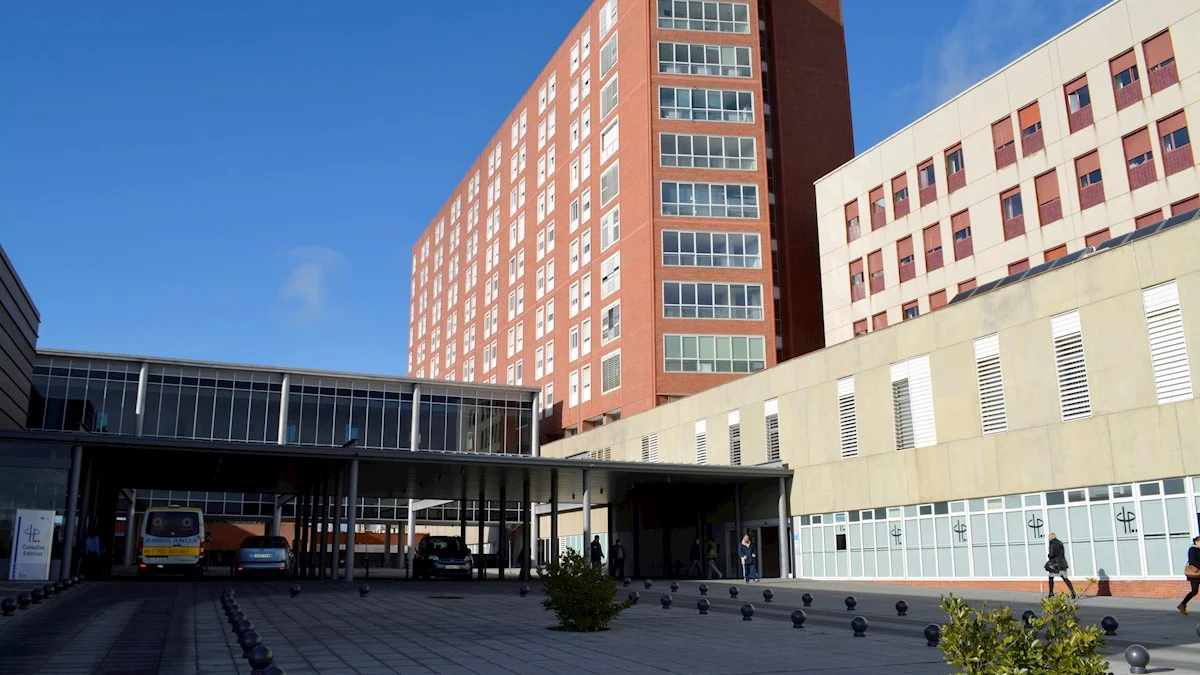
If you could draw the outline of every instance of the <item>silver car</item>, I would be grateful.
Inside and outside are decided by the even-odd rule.
[[[294,564],[294,556],[285,537],[278,536],[251,536],[244,539],[238,551],[233,564],[232,575],[236,577],[254,574],[271,574],[287,577],[291,575]]]

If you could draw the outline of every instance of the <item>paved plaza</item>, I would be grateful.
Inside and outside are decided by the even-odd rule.
[[[373,581],[368,595],[360,598],[357,582],[305,582],[300,597],[289,597],[287,582],[235,582],[216,579],[194,583],[168,580],[91,582],[0,621],[0,674],[247,675],[250,671],[220,608],[220,589],[232,585],[240,606],[274,654],[276,664],[291,674],[535,675],[548,673],[649,674],[887,673],[901,675],[951,673],[938,649],[925,646],[922,627],[943,620],[936,607],[939,589],[773,580],[739,587],[739,599],[730,599],[728,582],[709,582],[710,615],[697,614],[698,581],[682,581],[669,611],[658,602],[670,583],[657,580],[649,591],[639,583],[617,589],[621,598],[634,589],[643,597],[605,633],[570,634],[548,629],[555,620],[541,605],[540,583],[533,583],[529,597],[518,595],[519,582],[431,582]],[[1108,613],[1122,621],[1117,636],[1106,638],[1114,674],[1129,672],[1120,654],[1129,644],[1142,643],[1152,651],[1151,671],[1200,675],[1200,640],[1194,631],[1200,618],[1179,616],[1172,601],[1087,597],[1080,602],[1083,619],[1095,622]],[[1036,606],[1037,595],[995,591],[962,591],[965,597],[1012,606],[1017,613]],[[816,596],[804,629],[793,629],[789,616],[807,590]],[[870,622],[867,637],[854,638],[848,624],[858,614]],[[739,609],[747,601],[757,608],[752,621],[743,621]],[[897,617],[893,604],[903,597],[910,605],[907,617]],[[858,598],[856,611],[847,612],[843,600],[848,593]],[[0,582],[0,594],[10,595],[22,585]],[[765,603],[761,592],[770,587],[774,601]]]

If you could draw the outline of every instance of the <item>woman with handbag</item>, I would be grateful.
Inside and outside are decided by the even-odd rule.
[[[1067,586],[1073,599],[1077,597],[1070,579],[1066,575],[1066,571],[1069,567],[1065,552],[1065,547],[1053,531],[1049,535],[1048,550],[1048,558],[1044,568],[1049,575],[1049,590],[1048,597],[1053,597],[1054,591],[1055,576],[1060,577]]]
[[[1184,597],[1182,602],[1177,607],[1182,614],[1187,615],[1188,611],[1187,606],[1189,601],[1195,597],[1200,593],[1200,535],[1192,539],[1192,545],[1188,552],[1188,563],[1184,569],[1185,576],[1190,585],[1190,592]]]

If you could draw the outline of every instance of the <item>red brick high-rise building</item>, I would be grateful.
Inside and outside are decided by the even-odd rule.
[[[414,246],[409,371],[419,378],[539,385],[543,392],[542,436],[572,433],[682,397],[824,346],[814,181],[853,156],[845,41],[839,0],[760,0],[753,2],[662,0],[597,0],[581,19]]]

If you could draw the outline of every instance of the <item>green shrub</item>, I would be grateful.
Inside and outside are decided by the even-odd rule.
[[[580,553],[569,548],[559,561],[550,563],[538,572],[545,581],[545,591],[548,597],[543,603],[544,607],[555,612],[561,629],[574,632],[584,632],[602,630],[625,609],[631,605],[630,601],[615,603],[616,581],[591,565]]]
[[[1065,594],[1041,600],[1041,614],[1031,619],[1028,627],[1005,606],[989,611],[985,602],[977,612],[964,599],[951,595],[942,597],[941,610],[947,614],[948,622],[942,629],[941,648],[948,664],[960,670],[963,675],[1103,675],[1108,672],[1109,663],[1099,651],[1104,645],[1100,629],[1093,625],[1080,625],[1076,605]]]

